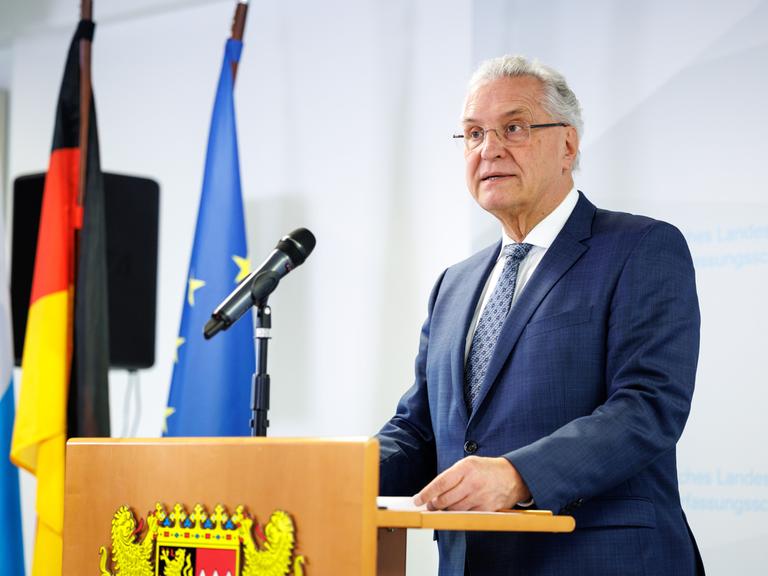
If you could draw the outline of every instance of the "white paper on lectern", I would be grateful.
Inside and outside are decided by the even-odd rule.
[[[377,499],[377,507],[380,509],[385,509],[403,511],[427,511],[426,503],[417,507],[413,502],[413,497],[409,496],[401,497],[389,497],[379,496]]]

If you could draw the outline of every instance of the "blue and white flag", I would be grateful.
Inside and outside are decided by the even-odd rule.
[[[18,470],[10,461],[9,456],[15,413],[13,377],[13,346],[10,303],[5,261],[5,232],[2,218],[0,213],[0,449],[2,453],[0,460],[0,521],[2,525],[0,532],[0,571],[3,575],[16,576],[24,576],[23,543],[22,536],[20,502]]]
[[[185,292],[180,332],[177,339],[172,380],[167,409],[164,436],[236,436],[249,434],[251,376],[254,371],[255,360],[252,317],[250,311],[226,331],[207,341],[203,339],[203,327],[215,308],[251,271],[247,254],[244,214],[241,189],[233,91],[232,64],[238,62],[242,49],[242,42],[231,39],[227,42],[212,116],[203,184],[193,248]]]

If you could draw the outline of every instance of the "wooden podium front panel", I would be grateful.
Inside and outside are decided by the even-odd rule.
[[[175,503],[185,504],[188,514],[198,502],[211,514],[215,505],[223,504],[231,515],[241,503],[259,525],[265,525],[274,510],[284,510],[292,516],[296,529],[296,554],[306,557],[306,576],[328,574],[357,576],[376,573],[376,497],[378,490],[378,442],[368,439],[317,440],[258,438],[175,438],[146,440],[94,439],[75,439],[67,443],[63,576],[80,576],[99,573],[99,546],[111,547],[111,519],[120,506],[128,505],[138,519],[154,509],[158,501],[170,512]]]

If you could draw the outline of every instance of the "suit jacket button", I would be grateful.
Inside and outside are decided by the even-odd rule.
[[[473,454],[477,451],[478,447],[478,445],[475,441],[471,440],[465,442],[464,447],[464,451],[468,454]]]

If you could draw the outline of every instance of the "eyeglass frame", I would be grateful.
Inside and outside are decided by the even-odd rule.
[[[516,145],[525,145],[530,139],[530,131],[534,129],[553,127],[567,127],[571,124],[564,122],[558,122],[531,124],[518,121],[508,122],[504,127],[505,128],[511,124],[527,124],[528,128],[528,138],[524,141]],[[469,148],[469,142],[464,134],[453,134],[452,139],[464,139],[465,147],[468,150],[472,151],[480,147],[485,141],[487,134],[491,131],[495,132],[500,141],[503,142],[509,143],[509,140],[504,136],[499,136],[497,128],[481,128],[483,131],[483,137],[474,148]],[[512,145],[516,144],[510,143]]]

